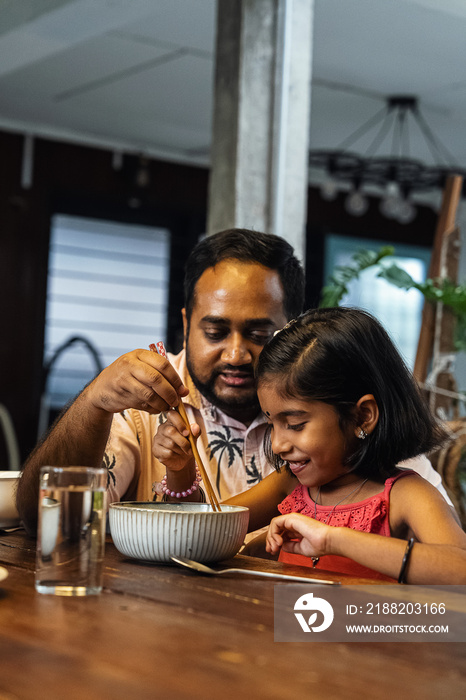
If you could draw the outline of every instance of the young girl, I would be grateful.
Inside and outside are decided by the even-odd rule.
[[[361,310],[345,308],[311,310],[290,323],[267,344],[260,355],[257,368],[258,394],[262,409],[270,422],[270,449],[278,470],[290,470],[300,483],[279,505],[280,516],[273,518],[268,530],[266,548],[271,555],[280,552],[279,560],[344,572],[412,583],[466,583],[466,535],[455,521],[446,502],[434,488],[414,472],[395,468],[397,463],[433,449],[447,437],[429,411],[409,373],[387,334],[375,319]]]

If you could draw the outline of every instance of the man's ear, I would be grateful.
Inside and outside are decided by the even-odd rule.
[[[357,424],[355,428],[355,435],[360,438],[370,434],[375,428],[378,422],[379,416],[379,411],[377,403],[373,395],[371,394],[366,394],[359,399],[356,405],[356,415]],[[362,430],[363,436],[361,433]]]
[[[182,312],[183,330],[183,346],[184,350],[186,348],[186,344],[188,327],[188,322],[186,314],[186,309],[182,307],[181,314]]]

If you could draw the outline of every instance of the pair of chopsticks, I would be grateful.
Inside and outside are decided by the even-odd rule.
[[[221,510],[217,497],[210,482],[210,480],[206,469],[200,457],[196,444],[195,439],[192,434],[188,417],[183,403],[180,398],[178,406],[173,408],[179,413],[189,432],[189,440],[195,460],[198,466],[211,504],[214,511],[220,512]],[[148,346],[150,350],[159,354],[165,358],[167,358],[166,351],[163,342],[160,340],[157,344],[152,343]]]

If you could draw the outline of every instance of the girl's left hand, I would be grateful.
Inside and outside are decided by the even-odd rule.
[[[275,555],[282,547],[284,551],[311,557],[323,556],[328,553],[327,546],[327,537],[331,527],[302,514],[292,513],[276,517],[270,522],[266,540],[266,551]]]

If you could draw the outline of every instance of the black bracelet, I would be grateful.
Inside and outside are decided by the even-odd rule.
[[[405,583],[405,575],[410,556],[411,552],[414,542],[414,538],[411,538],[408,542],[405,550],[398,579],[398,583],[402,584]]]

